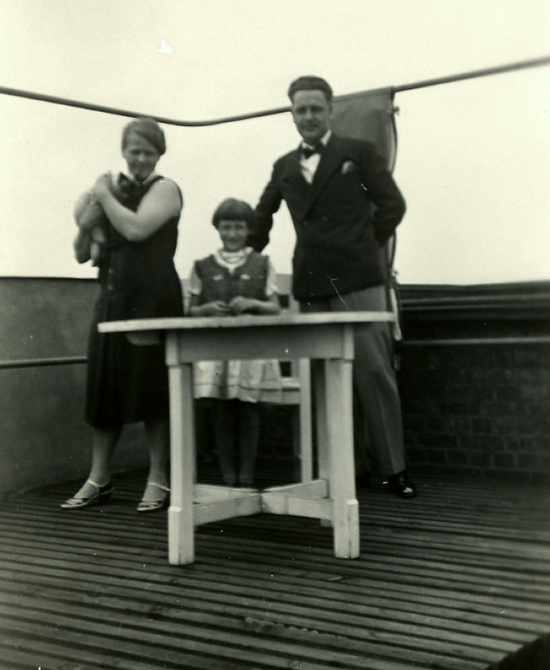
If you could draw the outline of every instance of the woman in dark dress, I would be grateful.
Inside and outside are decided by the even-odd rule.
[[[156,163],[165,151],[164,132],[153,119],[135,119],[124,128],[122,139],[122,154],[127,164],[129,176],[100,176],[91,191],[81,196],[74,211],[79,231],[74,243],[75,258],[81,263],[90,260],[99,267],[100,294],[94,310],[89,339],[86,420],[94,429],[90,475],[76,494],[61,505],[64,509],[77,509],[106,500],[111,496],[110,465],[112,453],[125,423],[144,421],[150,456],[150,469],[143,497],[137,509],[143,513],[166,507],[169,495],[168,480],[169,434],[168,411],[168,380],[162,346],[133,346],[122,334],[98,334],[96,325],[101,321],[178,316],[183,314],[181,286],[173,261],[177,243],[178,224],[183,204],[180,188],[174,182],[155,174]]]

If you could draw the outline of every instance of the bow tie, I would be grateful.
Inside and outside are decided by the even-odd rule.
[[[310,158],[313,155],[317,153],[321,155],[324,149],[324,146],[322,142],[318,142],[315,146],[312,147],[307,145],[301,145],[301,152],[302,156],[306,159]]]

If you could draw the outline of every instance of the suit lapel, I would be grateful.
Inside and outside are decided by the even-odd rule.
[[[325,150],[322,155],[311,186],[307,208],[309,210],[319,195],[330,176],[340,167],[342,160],[342,156],[338,144],[338,140],[333,134],[330,138]]]
[[[307,184],[307,182],[304,178],[302,172],[300,164],[300,159],[301,155],[299,147],[298,149],[291,153],[287,170],[293,181],[296,180],[300,184],[304,183]]]
[[[298,221],[303,221],[314,204],[328,180],[341,165],[344,155],[340,146],[339,139],[333,133],[322,155],[312,183],[310,185],[302,174],[300,163],[300,149],[291,152],[286,161],[282,178],[290,187],[294,194],[293,217]]]
[[[295,189],[300,192],[300,193],[304,199],[308,199],[311,187],[303,175],[300,163],[300,151],[298,150],[292,153],[291,153],[285,166],[283,178]]]

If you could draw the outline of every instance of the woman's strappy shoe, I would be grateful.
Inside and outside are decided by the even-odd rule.
[[[106,502],[110,499],[113,489],[111,481],[104,485],[100,485],[89,478],[85,483],[91,485],[93,488],[93,492],[88,496],[74,496],[61,503],[60,507],[66,509],[78,509]]]
[[[159,510],[166,509],[168,506],[170,498],[170,488],[155,482],[148,482],[146,486],[146,491],[148,487],[154,487],[159,490],[159,496],[151,500],[142,499],[137,507],[137,511],[141,513],[147,512],[151,512]]]

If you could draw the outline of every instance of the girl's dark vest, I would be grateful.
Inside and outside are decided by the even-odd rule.
[[[196,262],[195,267],[196,272],[201,281],[202,289],[199,299],[199,305],[216,300],[227,302],[237,296],[266,300],[265,290],[268,273],[268,257],[255,252],[251,252],[244,264],[237,268],[232,273],[226,268],[220,265],[212,255]]]

